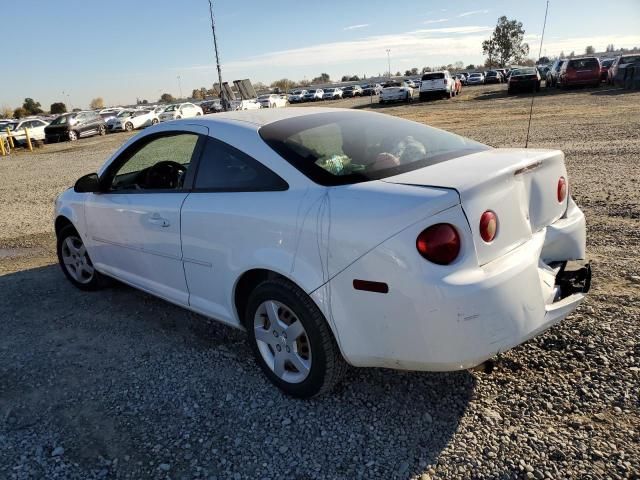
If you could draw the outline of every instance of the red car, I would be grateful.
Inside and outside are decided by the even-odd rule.
[[[596,87],[600,86],[601,78],[601,65],[598,57],[583,57],[579,58],[573,58],[564,63],[560,71],[558,79],[558,83],[561,88],[577,85],[590,85]]]

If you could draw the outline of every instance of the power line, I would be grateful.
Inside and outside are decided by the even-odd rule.
[[[535,96],[536,89],[534,85],[531,101],[530,110],[527,133],[526,137],[525,148],[528,148],[528,144],[531,124],[532,118],[532,114]],[[549,3],[549,0],[547,0],[546,5],[544,21],[543,25],[543,29],[541,37],[538,59],[542,58],[541,57],[542,48],[546,26]],[[535,67],[536,71],[537,73],[537,67]]]

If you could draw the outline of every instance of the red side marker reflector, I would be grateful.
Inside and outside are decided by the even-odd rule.
[[[388,284],[381,282],[369,281],[365,280],[353,279],[353,286],[355,290],[369,291],[377,293],[388,293],[389,289]]]

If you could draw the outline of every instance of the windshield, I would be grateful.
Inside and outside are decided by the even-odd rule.
[[[72,117],[72,115],[62,115],[54,119],[51,123],[51,125],[63,125],[69,123],[69,122]]]
[[[526,75],[534,75],[536,71],[532,68],[527,68],[525,69],[519,69],[512,71],[511,75],[513,76]]]
[[[165,110],[165,112],[168,112],[177,110],[179,107],[179,105],[169,105]]]
[[[384,178],[431,165],[453,158],[490,148],[474,141],[414,122],[386,115],[351,111],[342,111],[301,116],[273,122],[262,127],[259,132],[263,140],[286,160],[312,180],[323,185],[349,184]]]
[[[294,95],[298,95],[302,94],[302,91],[300,90],[296,90],[291,93]]]
[[[570,60],[568,67],[576,69],[591,69],[595,68],[599,66],[599,61],[595,58],[586,58],[582,59],[578,59]]]
[[[122,118],[131,116],[133,112],[129,111],[122,111],[117,114],[118,119],[119,118]]]
[[[469,76],[471,77],[478,78],[476,77],[481,77],[482,74],[478,73],[473,73]]]
[[[9,123],[0,123],[0,127],[4,130],[8,128],[10,131],[14,131],[17,128],[18,124],[17,122],[13,122]]]

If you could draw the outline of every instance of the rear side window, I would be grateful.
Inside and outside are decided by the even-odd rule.
[[[454,158],[490,148],[477,142],[421,124],[386,115],[351,111],[339,111],[328,113],[318,113],[277,121],[262,127],[259,132],[263,140],[286,160],[316,183],[327,186],[349,184],[384,178],[438,163]]]
[[[285,190],[289,187],[284,180],[261,163],[242,152],[229,145],[209,137],[202,155],[198,169],[195,184],[195,190],[232,191],[278,191]]]
[[[423,75],[422,78],[423,81],[430,80],[444,79],[445,78],[445,74],[441,72],[437,73],[428,73]]]

